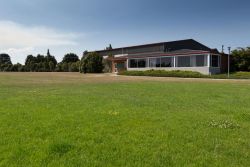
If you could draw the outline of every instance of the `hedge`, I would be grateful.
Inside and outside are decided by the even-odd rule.
[[[124,71],[119,73],[119,75],[136,76],[144,76],[161,77],[173,77],[190,78],[208,78],[211,76],[205,75],[204,75],[198,72],[188,71],[172,70],[174,71],[158,70],[149,70],[145,71]]]

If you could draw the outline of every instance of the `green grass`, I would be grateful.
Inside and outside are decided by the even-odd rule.
[[[32,166],[120,166],[176,166],[180,167],[187,166],[206,166],[245,167],[250,165],[250,82],[213,82],[163,81],[145,81],[110,77],[84,78],[83,74],[72,78],[71,74],[56,74],[7,74],[0,74],[0,166],[21,166],[25,167]]]
[[[250,72],[233,72],[235,73],[230,73],[230,79],[250,79]],[[217,75],[213,75],[212,77],[216,79],[226,79],[228,78],[228,74],[219,74]]]

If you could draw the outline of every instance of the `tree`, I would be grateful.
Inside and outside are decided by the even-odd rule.
[[[15,64],[12,66],[12,67],[11,71],[16,72],[24,72],[25,70],[23,65],[19,63]]]
[[[51,72],[55,71],[56,65],[57,65],[57,61],[54,56],[51,55],[49,50],[48,48],[47,55],[45,56],[46,64],[45,68],[47,72]]]
[[[28,55],[25,61],[25,65],[26,71],[28,71],[32,72],[36,71],[35,66],[35,65],[37,62],[37,58],[32,55]]]
[[[55,70],[57,72],[63,72],[62,67],[62,63],[58,63]]]
[[[108,47],[106,47],[106,50],[112,50],[112,45],[110,43]]]
[[[0,64],[11,64],[12,65],[11,59],[9,55],[7,54],[0,54]]]
[[[47,55],[45,56],[38,54],[37,57],[36,57],[32,55],[28,55],[25,61],[25,67],[26,71],[35,72],[51,72],[55,71],[56,65],[57,65],[57,61],[54,56],[51,55],[49,49],[47,52]]]
[[[66,63],[62,63],[62,71],[64,72],[68,72],[69,70],[69,68],[68,63],[64,62]]]
[[[83,57],[87,55],[88,53],[88,51],[86,49],[83,53]]]
[[[72,63],[68,63],[69,65],[69,72],[79,72],[80,61]]]
[[[250,71],[250,47],[246,47],[248,48],[239,48],[235,50],[232,51],[231,60],[231,64],[232,70],[237,71]]]
[[[79,61],[79,57],[75,54],[73,53],[69,53],[65,55],[62,61],[62,63],[70,63]]]
[[[9,55],[7,54],[0,54],[0,71],[11,71],[12,67],[12,63]]]
[[[85,57],[82,59],[82,64],[81,71],[85,73],[87,72],[88,73],[99,73],[103,72],[103,67],[104,69],[103,62],[103,57],[98,54],[99,53],[93,52],[91,53],[90,53]]]
[[[49,71],[52,72],[55,70],[55,66],[53,62],[51,60],[49,63]]]

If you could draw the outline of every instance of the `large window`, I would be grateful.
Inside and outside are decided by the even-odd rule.
[[[151,67],[155,68],[156,67],[160,67],[161,64],[160,63],[161,59],[160,61],[160,58],[149,58],[149,67]]]
[[[129,63],[129,67],[132,68],[137,68],[137,60],[135,59],[130,59]]]
[[[220,56],[216,55],[211,55],[211,66],[214,67],[219,67],[220,65]]]
[[[174,58],[172,57],[163,57],[159,58],[149,58],[149,67],[155,68],[156,67],[174,67]]]
[[[138,68],[145,68],[146,66],[146,59],[140,59],[136,60],[138,61]]]
[[[174,58],[172,57],[162,57],[161,60],[161,67],[174,67]]]
[[[146,59],[130,59],[129,62],[129,68],[145,68],[147,63],[146,64]]]
[[[195,60],[196,64],[195,66],[198,67],[202,67],[207,66],[207,55],[197,55],[195,56],[196,62]]]
[[[207,55],[194,55],[190,56],[177,56],[176,59],[176,66],[179,67],[202,67],[207,66]]]
[[[177,67],[191,67],[191,56],[178,56],[177,59]]]

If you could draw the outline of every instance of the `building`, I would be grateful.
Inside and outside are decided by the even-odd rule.
[[[225,58],[222,58],[222,54],[219,53],[217,49],[212,49],[192,39],[186,39],[188,40],[173,41],[134,46],[105,50],[95,51],[106,59],[112,60],[112,72],[118,72],[124,70],[133,71],[137,70],[141,71],[153,69],[156,70],[180,70],[195,71],[199,72],[203,74],[215,74],[223,72],[223,70],[227,68],[223,66],[227,65],[220,60],[225,60]]]

